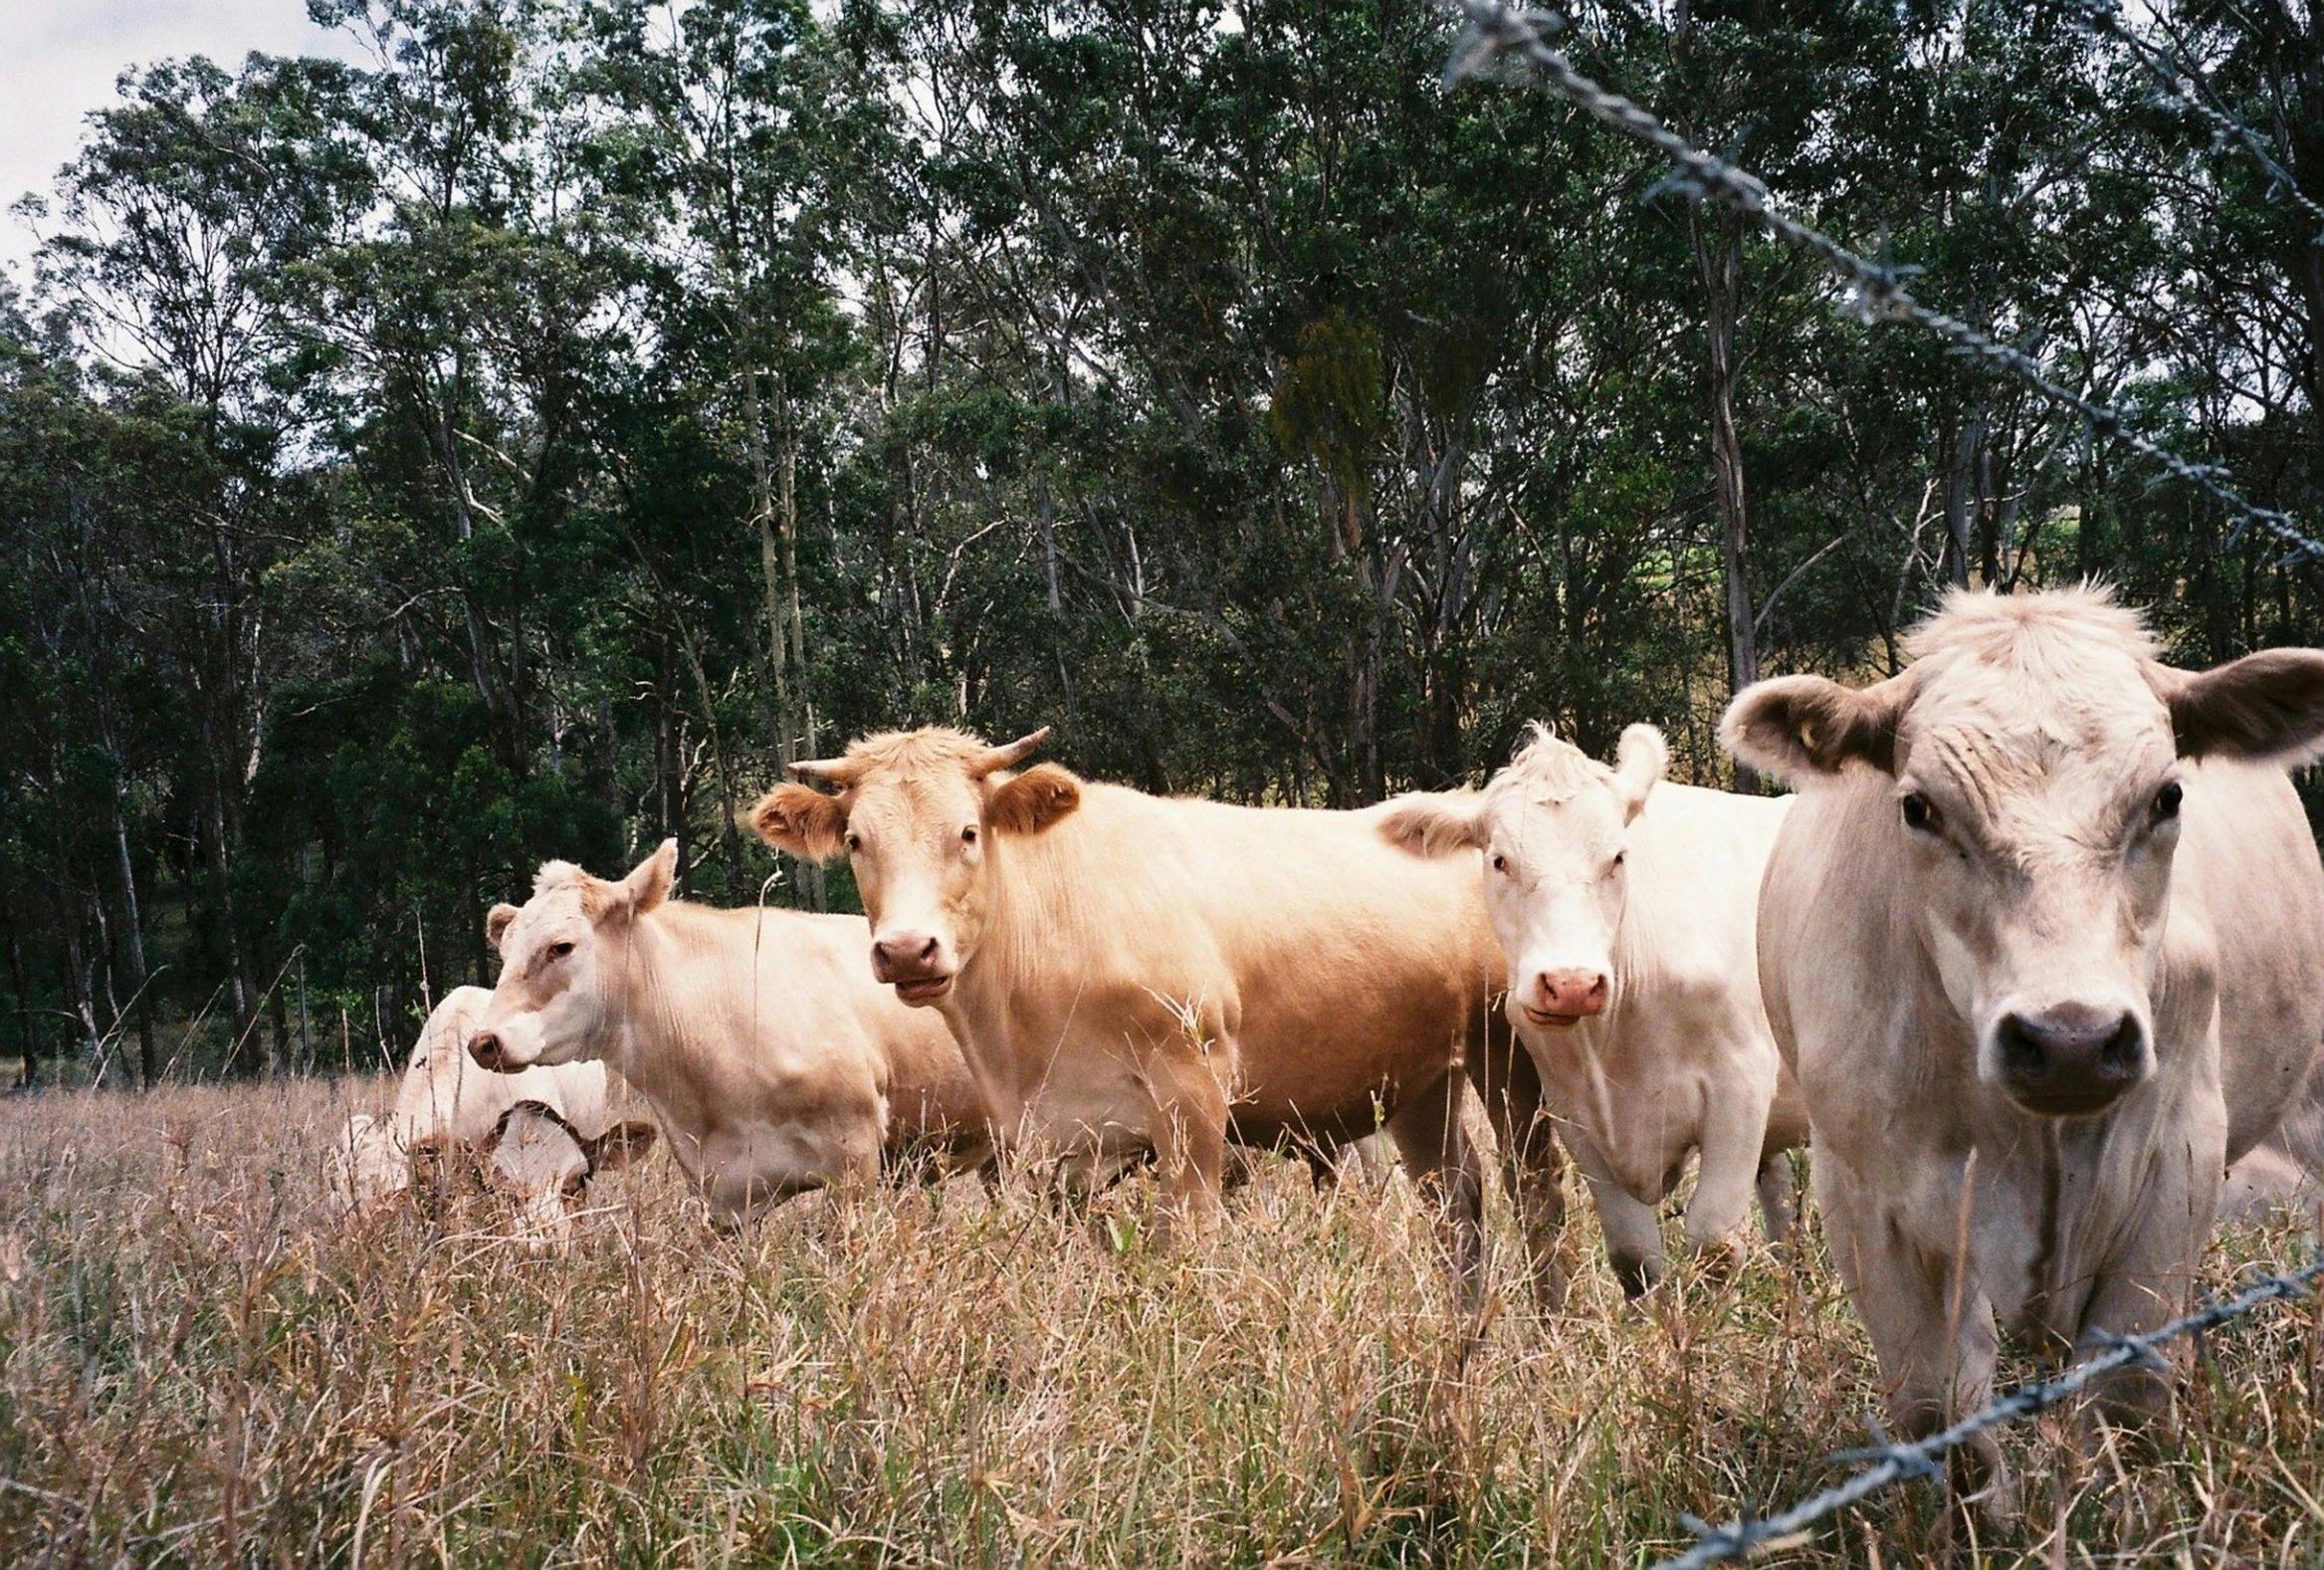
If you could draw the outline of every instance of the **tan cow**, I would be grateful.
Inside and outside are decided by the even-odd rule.
[[[768,842],[813,859],[849,854],[872,925],[871,970],[903,996],[951,1021],[1005,1144],[1060,1158],[1067,1172],[1093,1182],[1151,1153],[1158,1162],[1168,1221],[1202,1228],[1216,1216],[1226,1141],[1329,1149],[1385,1125],[1407,1170],[1434,1196],[1456,1269],[1474,1285],[1482,1180],[1458,1118],[1461,1064],[1489,1081],[1488,1106],[1514,1130],[1510,1159],[1538,1167],[1517,1187],[1533,1238],[1554,1234],[1557,1150],[1530,1121],[1534,1086],[1490,1004],[1502,985],[1500,956],[1478,894],[1474,859],[1425,862],[1397,852],[1377,835],[1378,813],[1251,807],[1156,796],[1078,779],[1052,764],[1009,773],[1047,732],[998,748],[954,730],[936,728],[860,739],[837,761],[792,766],[839,788],[837,796],[786,784],[758,802],[752,820]]]
[[[609,1083],[602,1064],[579,1063],[510,1075],[490,1074],[471,1061],[466,1045],[492,999],[488,989],[460,986],[447,994],[425,1022],[400,1082],[395,1106],[383,1119],[356,1113],[333,1148],[331,1195],[340,1211],[357,1211],[413,1186],[416,1169],[438,1171],[446,1161],[468,1159],[520,1203],[524,1234],[552,1241],[567,1234],[567,1209],[597,1172],[617,1169],[650,1147],[655,1133],[652,1123],[628,1118],[626,1087]]]
[[[601,1059],[653,1105],[680,1166],[700,1185],[719,1224],[738,1225],[767,1205],[813,1188],[876,1176],[885,1162],[931,1158],[940,1169],[980,1165],[990,1150],[983,1113],[957,1049],[941,1020],[903,1007],[863,970],[869,930],[863,919],[770,909],[718,910],[669,898],[678,848],[670,839],[619,882],[601,880],[566,862],[546,862],[525,907],[495,906],[487,928],[503,959],[502,976],[469,1048],[478,1064],[501,1071]]]
[[[1988,1398],[1996,1357],[1996,1317],[2055,1353],[2165,1321],[2186,1304],[2226,1167],[2273,1130],[2324,1039],[2324,869],[2284,771],[2324,735],[2324,652],[2264,651],[2199,675],[2162,665],[2137,616],[2089,588],[2005,598],[1957,591],[1907,642],[1916,661],[1897,677],[1858,692],[1809,675],[1761,682],[1737,697],[1722,731],[1736,757],[1803,787],[1770,861],[1760,912],[1762,986],[1772,1025],[1806,1099],[1815,1145],[1814,1181],[1833,1255],[1875,1343],[1898,1432],[1920,1434]],[[2168,1402],[2164,1375],[2128,1370],[2106,1389],[2109,1407],[2133,1414]],[[1990,1435],[1967,1459],[1968,1480],[1992,1476],[1991,1514],[2012,1514],[2012,1497]]]
[[[1789,803],[1662,782],[1668,747],[1655,727],[1635,724],[1624,731],[1612,770],[1538,727],[1531,743],[1480,791],[1413,793],[1391,801],[1379,827],[1389,840],[1422,855],[1483,852],[1483,895],[1511,975],[1506,1012],[1537,1067],[1557,1130],[1590,1185],[1616,1274],[1633,1296],[1662,1276],[1663,1246],[1656,1213],[1697,1151],[1701,1173],[1684,1225],[1690,1251],[1724,1253],[1737,1246],[1756,1186],[1771,1238],[1782,1240],[1791,1224],[1791,1179],[1783,1153],[1806,1142],[1805,1112],[1783,1066],[1760,1002],[1755,936],[1759,881]]]

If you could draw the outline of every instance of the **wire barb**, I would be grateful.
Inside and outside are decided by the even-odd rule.
[[[1709,1528],[1686,1516],[1681,1520],[1699,1539],[1692,1548],[1657,1565],[1654,1570],[1694,1570],[1747,1557],[1752,1551],[1795,1536],[1832,1513],[1908,1477],[1937,1475],[1940,1458],[1980,1434],[2049,1409],[2076,1395],[2104,1376],[2127,1368],[2166,1369],[2160,1349],[2179,1338],[2200,1335],[2270,1303],[2309,1295],[2312,1283],[2324,1277],[2324,1257],[2295,1270],[2261,1276],[2231,1295],[2215,1298],[2189,1314],[2142,1334],[2095,1333],[2083,1345],[2094,1353],[2054,1377],[2023,1384],[1943,1430],[1911,1444],[1882,1443],[1833,1456],[1835,1462],[1864,1465],[1864,1470],[1782,1511]]]
[[[1541,13],[1513,11],[1495,0],[1458,0],[1469,21],[1445,71],[1448,86],[1482,71],[1503,55],[1515,55],[1531,68],[1536,80],[1594,118],[1663,153],[1675,167],[1663,185],[1713,197],[1757,220],[1775,238],[1821,261],[1846,285],[1845,310],[1860,323],[1909,322],[1942,337],[1963,357],[2013,377],[2052,403],[2080,417],[2094,433],[2120,442],[2167,474],[2208,494],[2235,518],[2237,532],[2255,524],[2290,550],[2284,561],[2324,561],[2324,545],[2302,532],[2290,515],[2252,502],[2233,490],[2222,467],[2191,461],[2135,432],[2123,412],[2066,386],[2028,354],[1917,300],[1904,286],[1905,270],[1873,261],[1784,211],[1778,197],[1759,178],[1688,142],[1649,112],[1584,75],[1543,36],[1552,21]]]
[[[2290,171],[2269,152],[2266,142],[2223,106],[2205,80],[2167,48],[2140,37],[2123,20],[2113,0],[2068,0],[2068,5],[2089,34],[2108,37],[2123,45],[2158,83],[2157,103],[2183,110],[2212,127],[2214,154],[2223,152],[2229,143],[2239,144],[2268,179],[2269,200],[2284,199],[2324,226],[2324,207],[2305,194]],[[2310,244],[2324,245],[2324,230],[2322,226]]]

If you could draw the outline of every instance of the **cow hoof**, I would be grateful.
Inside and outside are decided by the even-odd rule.
[[[1693,1255],[1696,1267],[1706,1283],[1723,1288],[1731,1286],[1742,1274],[1749,1249],[1739,1236],[1709,1240],[1696,1247]]]
[[[1664,1275],[1663,1262],[1657,1258],[1619,1254],[1608,1256],[1626,1299],[1637,1300],[1659,1283]]]

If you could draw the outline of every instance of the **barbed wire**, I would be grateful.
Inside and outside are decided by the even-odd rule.
[[[1715,1528],[1687,1515],[1680,1519],[1699,1539],[1694,1547],[1655,1566],[1653,1570],[1693,1570],[1746,1557],[1756,1548],[1796,1536],[1824,1517],[1904,1478],[1939,1474],[1938,1458],[1977,1435],[2053,1407],[2107,1374],[2129,1367],[2163,1368],[2157,1349],[2175,1340],[2220,1326],[2267,1303],[2306,1296],[2311,1283],[2324,1276],[2324,1257],[2297,1270],[2263,1276],[2232,1296],[2214,1299],[2195,1311],[2144,1334],[2102,1338],[2103,1351],[2052,1379],[2023,1384],[1949,1427],[1911,1444],[1885,1443],[1832,1457],[1833,1461],[1871,1463],[1845,1480],[1765,1518],[1744,1518]]]
[[[1549,88],[1593,117],[1666,155],[1679,171],[1665,181],[1699,198],[1715,197],[1751,217],[1780,241],[1817,258],[1850,286],[1849,309],[1866,326],[1883,321],[1909,322],[1946,338],[1957,354],[2014,378],[2083,420],[2097,437],[2115,439],[2151,463],[2211,497],[2236,519],[2226,543],[2231,550],[2253,524],[2290,550],[2279,564],[2324,560],[2324,545],[2305,534],[2288,514],[2256,504],[2232,489],[2228,472],[2220,465],[2193,462],[2133,431],[2124,412],[2060,383],[2036,359],[1960,320],[1926,306],[1909,293],[1902,280],[1916,269],[1876,263],[1785,211],[1773,191],[1759,178],[1684,139],[1648,112],[1583,74],[1542,36],[1563,23],[1548,13],[1514,11],[1494,0],[1458,0],[1470,23],[1444,70],[1448,88],[1508,53],[1519,55]]]
[[[2239,143],[2269,179],[2268,198],[2287,200],[2324,226],[2324,206],[2307,196],[2291,173],[2269,152],[2265,141],[2231,112],[2198,71],[2184,63],[2175,52],[2139,36],[2123,20],[2113,0],[2068,0],[2069,6],[2092,34],[2108,36],[2124,46],[2156,80],[2166,96],[2214,129],[2215,149],[2230,140]],[[2324,244],[2324,228],[2309,243]]]

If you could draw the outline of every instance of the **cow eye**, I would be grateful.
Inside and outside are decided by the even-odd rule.
[[[2181,783],[2177,781],[2169,781],[2162,786],[2155,799],[2153,810],[2157,822],[2175,819],[2179,813],[2184,794]]]
[[[1507,859],[1505,855],[1500,853],[1495,853],[1491,859],[1492,868],[1497,872],[1507,872]]]
[[[1901,814],[1906,825],[1919,832],[1936,833],[1942,824],[1941,816],[1935,806],[1920,792],[1908,792],[1901,799]]]
[[[1626,850],[1616,852],[1609,865],[1609,870],[1621,868],[1626,862]]]
[[[570,955],[574,951],[575,945],[572,941],[560,941],[549,946],[546,952],[550,960],[560,960]]]
[[[862,846],[862,839],[859,833],[851,831],[844,836],[845,847],[851,854],[860,851]]]
[[[972,845],[977,842],[979,835],[978,827],[973,824],[963,826],[960,832],[960,838],[963,845]]]

